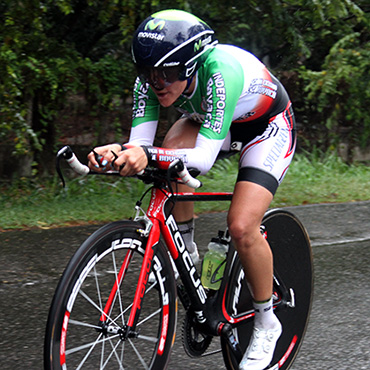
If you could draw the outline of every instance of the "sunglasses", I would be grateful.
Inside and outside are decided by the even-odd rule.
[[[163,89],[166,87],[179,80],[179,77],[182,70],[181,66],[169,67],[158,67],[138,66],[137,69],[138,75],[140,79],[143,83],[148,83],[156,89],[159,90]]]

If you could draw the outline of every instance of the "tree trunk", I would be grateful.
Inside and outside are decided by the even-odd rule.
[[[34,155],[32,150],[30,141],[28,133],[25,133],[26,148],[26,153],[16,158],[15,160],[17,164],[15,173],[20,177],[28,177],[32,176],[32,164],[34,159]],[[31,128],[32,127],[33,113],[34,98],[30,97],[27,104],[28,105],[27,114],[27,126]]]

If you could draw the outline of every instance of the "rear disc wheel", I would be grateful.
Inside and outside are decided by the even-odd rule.
[[[286,370],[290,368],[301,346],[307,327],[311,308],[313,292],[313,270],[311,246],[307,232],[298,219],[291,212],[276,209],[266,213],[262,224],[274,257],[274,272],[275,276],[273,296],[274,300],[275,312],[283,327],[283,332],[277,343],[272,362],[268,368]],[[228,295],[227,310],[235,318],[249,313],[251,318],[233,329],[234,334],[238,341],[243,352],[247,349],[253,329],[253,313],[252,297],[245,280],[243,269],[239,260],[230,279],[233,283],[230,287]],[[226,367],[231,370],[237,370],[239,365],[228,345],[226,340],[220,338]]]

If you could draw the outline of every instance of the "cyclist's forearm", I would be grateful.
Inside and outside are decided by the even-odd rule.
[[[171,162],[179,157],[188,168],[196,168],[202,175],[209,171],[213,164],[222,145],[223,141],[209,140],[198,136],[196,147],[194,148],[175,149],[154,147],[155,146],[142,146],[146,152],[149,165],[151,165],[163,169],[167,169]]]

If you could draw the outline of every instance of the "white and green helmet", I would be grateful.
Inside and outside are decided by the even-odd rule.
[[[214,38],[214,31],[203,21],[197,17],[187,12],[179,10],[166,10],[155,13],[143,21],[136,31],[133,38],[132,49],[133,60],[138,70],[139,76],[145,77],[152,68],[166,71],[167,80],[185,80],[193,76],[198,68],[202,65],[209,52],[218,43]]]

